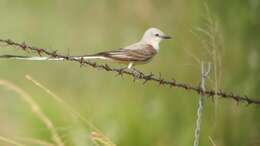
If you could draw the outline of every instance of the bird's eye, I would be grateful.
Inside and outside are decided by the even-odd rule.
[[[158,33],[154,35],[158,37],[160,35]]]

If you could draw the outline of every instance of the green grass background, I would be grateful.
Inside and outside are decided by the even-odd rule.
[[[260,42],[260,2],[256,0],[212,0],[208,1],[194,0],[95,0],[0,0],[0,38],[5,39],[9,38],[19,42],[26,42],[34,46],[56,50],[60,53],[65,54],[78,55],[119,48],[139,40],[146,29],[150,27],[158,27],[166,33],[173,36],[173,40],[162,42],[159,55],[149,64],[136,67],[147,73],[153,72],[158,76],[160,71],[162,76],[168,79],[174,78],[179,81],[190,83],[197,86],[200,80],[200,65],[191,57],[187,51],[204,61],[211,60],[210,56],[195,35],[191,32],[197,27],[206,28],[206,12],[204,4],[207,4],[214,19],[218,23],[221,40],[217,50],[221,57],[222,66],[218,69],[222,76],[219,80],[219,88],[259,99],[260,91],[259,64]],[[58,95],[78,111],[109,137],[117,146],[186,146],[193,144],[193,137],[199,96],[194,93],[172,88],[164,87],[151,83],[144,85],[138,81],[134,82],[128,77],[121,78],[112,73],[96,70],[90,67],[80,68],[78,64],[69,62],[36,62],[5,60],[0,60],[0,78],[11,81],[29,93],[40,105],[43,110],[53,122],[64,141],[67,145],[76,146],[94,145],[90,138],[90,129],[82,125],[47,94],[29,81],[24,78],[28,73]],[[260,108],[254,106],[238,105],[234,101],[223,99],[219,100],[217,105],[208,98],[206,102],[201,139],[201,145],[213,145],[208,138],[211,137],[217,146],[260,146]],[[0,135],[10,137],[28,137],[51,141],[50,134],[43,124],[31,111],[29,106],[20,99],[19,95],[1,86],[0,91]],[[0,54],[26,54],[13,47],[1,46]],[[208,82],[209,87],[213,87],[214,83]],[[0,142],[1,146],[8,144]],[[210,79],[214,79],[212,74]]]

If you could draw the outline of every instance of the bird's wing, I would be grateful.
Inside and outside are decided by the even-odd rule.
[[[121,49],[119,49],[114,51],[102,52],[95,55],[98,55],[109,58],[116,60],[123,61],[147,61],[153,57],[157,52],[151,45],[139,45],[139,48],[138,45],[133,46],[135,47],[128,47]]]

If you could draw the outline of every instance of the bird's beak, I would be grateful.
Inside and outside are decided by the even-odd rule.
[[[170,36],[165,35],[160,37],[163,39],[172,39],[172,37]]]

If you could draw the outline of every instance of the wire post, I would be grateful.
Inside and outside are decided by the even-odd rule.
[[[204,108],[205,92],[206,91],[205,84],[207,77],[209,74],[211,69],[211,65],[209,62],[208,65],[207,72],[205,69],[205,65],[202,61],[201,66],[201,81],[200,85],[201,91],[199,101],[199,106],[197,112],[197,117],[196,124],[195,135],[194,142],[193,146],[199,146],[199,142],[201,130],[202,121]]]

